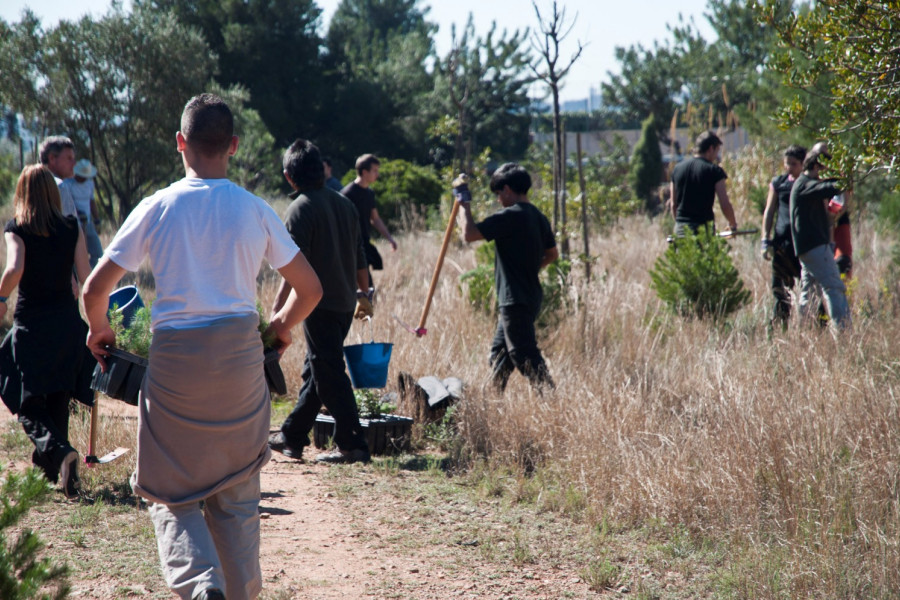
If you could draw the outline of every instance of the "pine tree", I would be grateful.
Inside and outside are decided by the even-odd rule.
[[[679,315],[700,318],[711,317],[715,320],[726,317],[746,304],[750,298],[750,292],[746,289],[729,255],[730,245],[708,228],[700,228],[697,234],[691,234],[689,230],[684,238],[677,239],[656,262],[650,272],[651,288],[655,290],[659,298]]]
[[[0,598],[7,600],[25,600],[34,599],[59,600],[67,597],[70,590],[67,579],[68,569],[65,565],[56,565],[48,558],[38,558],[44,544],[34,532],[27,528],[21,529],[16,539],[8,539],[7,531],[21,520],[30,509],[46,500],[53,489],[39,471],[32,469],[23,474],[11,473],[4,479],[0,478]]]
[[[662,157],[657,134],[655,117],[652,115],[643,121],[641,136],[633,151],[631,159],[631,167],[628,178],[629,183],[635,195],[643,201],[646,210],[651,213],[655,212],[659,202],[656,192],[661,182],[662,168]]]

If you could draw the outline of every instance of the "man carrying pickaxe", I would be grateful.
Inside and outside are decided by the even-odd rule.
[[[490,179],[490,189],[498,198],[503,208],[479,223],[475,222],[470,207],[471,195],[465,182],[454,186],[453,194],[460,207],[460,225],[464,240],[469,243],[478,240],[496,241],[495,286],[499,309],[499,321],[491,347],[492,381],[498,391],[503,391],[514,368],[518,369],[538,391],[554,385],[536,340],[534,323],[541,307],[543,293],[538,276],[540,270],[558,258],[559,254],[550,224],[546,217],[530,203],[527,196],[532,184],[529,173],[517,163],[506,163],[496,170]]]

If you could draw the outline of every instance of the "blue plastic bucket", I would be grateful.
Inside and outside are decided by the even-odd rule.
[[[127,329],[130,325],[137,311],[145,306],[143,302],[136,286],[131,285],[120,288],[111,293],[109,299],[109,310],[113,310],[113,306],[117,306],[116,312],[121,313],[123,317],[123,327]]]
[[[393,344],[387,343],[374,343],[368,343],[348,346],[344,346],[344,354],[353,387],[357,389],[370,388],[383,388],[387,383],[388,368]]]

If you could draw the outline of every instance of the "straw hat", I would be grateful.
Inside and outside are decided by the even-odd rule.
[[[92,178],[97,175],[97,168],[92,165],[88,159],[80,159],[76,164],[74,168],[74,174],[87,179]]]

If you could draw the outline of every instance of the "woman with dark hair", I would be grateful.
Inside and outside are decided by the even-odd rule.
[[[79,484],[77,473],[78,454],[68,440],[69,399],[73,397],[87,405],[93,404],[93,394],[89,386],[95,361],[85,345],[87,327],[81,317],[72,282],[73,267],[79,280],[84,281],[90,272],[89,259],[83,233],[75,216],[62,216],[60,194],[52,173],[43,165],[26,166],[19,178],[14,196],[15,215],[5,226],[6,267],[0,279],[0,319],[6,316],[8,298],[17,287],[19,291],[14,313],[13,326],[0,345],[0,397],[21,424],[34,445],[32,461],[51,482],[58,482],[63,493],[69,497],[76,495]]]

